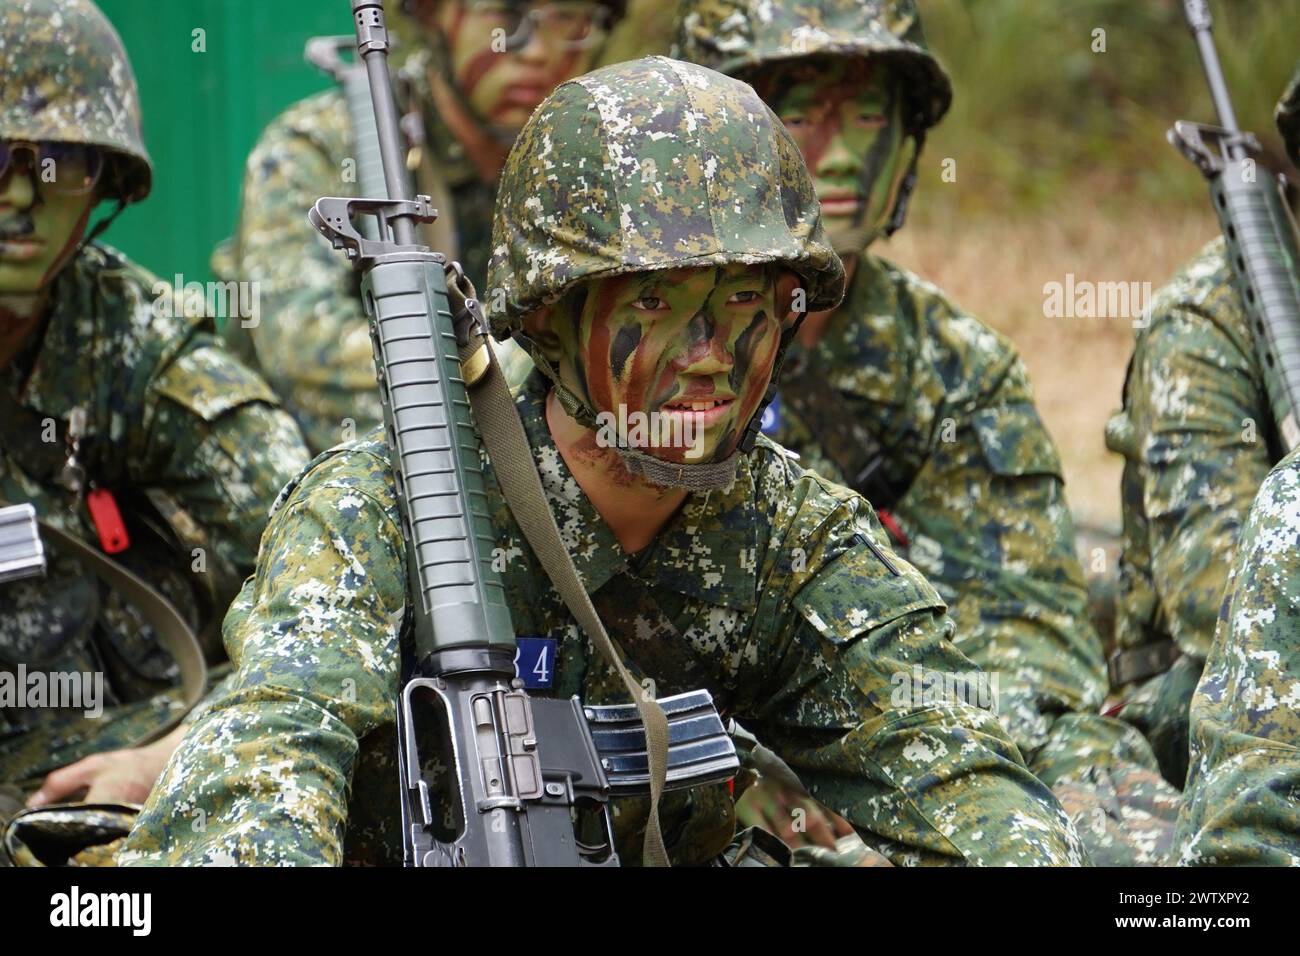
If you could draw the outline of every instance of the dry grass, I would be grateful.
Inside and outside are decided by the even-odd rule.
[[[1106,450],[1102,436],[1106,420],[1120,404],[1124,373],[1134,334],[1130,318],[1045,318],[1044,284],[1064,281],[1073,272],[1076,282],[1149,282],[1155,292],[1191,255],[1218,232],[1210,207],[1181,210],[1132,206],[1121,215],[1104,215],[1088,205],[1052,213],[1051,218],[964,219],[942,203],[932,203],[925,216],[912,223],[878,251],[939,285],[961,306],[1013,339],[1028,366],[1042,414],[1062,453],[1071,504],[1080,520],[1118,526],[1120,458]],[[919,206],[937,197],[921,195]]]

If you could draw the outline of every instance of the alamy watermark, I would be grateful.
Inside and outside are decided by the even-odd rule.
[[[696,421],[697,414],[689,411],[682,414],[628,410],[626,405],[620,403],[617,412],[602,411],[597,414],[597,445],[602,448],[661,449],[686,449],[685,457],[689,460],[700,457],[704,450],[704,427]],[[698,407],[697,412],[707,411],[706,406],[713,406],[711,400],[693,403]]]
[[[200,282],[196,281],[185,282],[182,274],[175,274],[173,285],[161,280],[156,281],[151,290],[154,297],[152,308],[155,315],[162,318],[170,318],[178,314],[189,317],[206,316],[216,319],[239,320],[242,328],[256,328],[260,321],[260,282],[237,280]]]
[[[1121,281],[1095,282],[1088,280],[1077,280],[1074,273],[1067,273],[1064,282],[1046,282],[1043,287],[1043,314],[1045,318],[1118,319],[1131,320],[1134,328],[1144,328],[1148,325],[1152,298],[1151,282]]]
[[[151,932],[152,895],[148,892],[108,892],[82,891],[74,883],[68,892],[55,893],[50,898],[51,908],[49,922],[52,927],[63,928],[92,927],[96,928],[113,927],[130,928],[134,936],[148,936]]]
[[[999,692],[999,674],[976,670],[961,672],[947,672],[928,670],[917,664],[908,671],[896,671],[891,676],[892,691],[890,697],[891,706],[902,709],[945,704],[965,704],[983,709],[996,714],[998,710]]]
[[[27,708],[80,709],[86,718],[97,718],[103,714],[103,672],[57,671],[29,671],[24,663],[18,663],[16,672],[0,671],[0,708]]]

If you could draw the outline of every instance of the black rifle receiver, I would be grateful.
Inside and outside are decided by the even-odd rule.
[[[1285,452],[1300,446],[1300,426],[1296,417],[1300,406],[1300,255],[1295,222],[1286,203],[1278,177],[1256,161],[1262,149],[1254,134],[1239,129],[1214,44],[1208,0],[1183,0],[1184,13],[1194,37],[1220,123],[1218,127],[1180,121],[1167,134],[1170,142],[1195,164],[1209,181],[1214,208],[1225,238],[1228,258],[1248,317],[1255,350],[1262,367],[1268,401]]]
[[[649,793],[650,771],[644,730],[634,705],[585,706],[576,698],[558,700],[530,696],[515,677],[515,634],[501,579],[491,562],[496,538],[488,513],[478,442],[457,346],[483,331],[481,310],[470,300],[454,320],[449,304],[444,257],[415,241],[415,224],[436,218],[428,196],[409,197],[387,58],[389,43],[381,0],[350,0],[355,23],[357,56],[365,64],[387,199],[320,198],[309,213],[309,222],[362,270],[362,298],[368,318],[407,552],[409,606],[413,616],[414,674],[406,681],[397,704],[404,857],[407,866],[481,866],[618,865],[607,802],[611,796]],[[726,780],[739,764],[708,692],[701,690],[658,701],[668,718],[667,788],[679,788]],[[455,792],[449,796],[455,832],[447,834],[430,769],[449,755]],[[602,843],[581,843],[574,833],[573,808],[585,806],[597,811],[604,827]],[[374,239],[363,235],[352,222],[355,215],[374,217]],[[423,729],[436,728],[431,746]]]

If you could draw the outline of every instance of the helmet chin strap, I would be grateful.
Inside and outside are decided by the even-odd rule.
[[[919,157],[925,138],[925,130],[910,133],[916,144],[907,172],[900,181],[897,195],[887,218],[883,224],[865,223],[839,231],[834,236],[828,236],[837,255],[843,257],[857,255],[866,250],[877,238],[891,236],[903,226],[917,180],[917,170]]]
[[[918,130],[912,133],[915,143],[912,159],[909,168],[900,185],[899,192],[884,231],[885,236],[891,236],[903,226],[917,179],[917,166],[926,136],[925,128],[918,125]]]
[[[725,458],[716,462],[691,464],[673,462],[633,449],[621,447],[614,449],[630,474],[644,478],[649,483],[657,486],[683,489],[690,492],[703,492],[727,488],[734,482],[735,474],[741,455],[738,449]]]
[[[78,253],[106,231],[112,223],[127,207],[128,203],[119,197],[115,210],[97,222],[93,228],[89,230],[78,245]]]
[[[796,316],[789,329],[783,333],[771,376],[763,397],[745,428],[737,452],[747,454],[752,450],[760,430],[764,412],[777,395],[779,378],[788,350],[808,313],[804,310],[796,312]]]
[[[763,413],[777,393],[777,382],[788,348],[807,314],[806,311],[797,313],[795,320],[782,335],[770,382],[760,403],[746,425],[737,448],[728,456],[718,461],[703,463],[680,463],[660,458],[637,449],[619,446],[612,448],[631,475],[641,477],[653,485],[699,492],[725,489],[733,483],[740,458],[752,450],[761,426]],[[535,341],[518,329],[512,335],[532,357],[535,365],[550,382],[562,407],[574,419],[594,430],[599,428],[596,415],[584,401],[561,382],[558,372]]]

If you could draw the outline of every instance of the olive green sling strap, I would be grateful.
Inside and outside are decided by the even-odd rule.
[[[167,599],[132,571],[79,538],[43,520],[38,521],[43,538],[77,559],[83,566],[128,600],[139,610],[177,664],[181,675],[183,709],[149,734],[133,742],[130,746],[141,746],[163,737],[178,725],[203,696],[207,680],[207,666],[199,641],[187,622]],[[0,508],[9,503],[0,498]]]
[[[495,474],[514,517],[565,604],[604,659],[616,670],[637,708],[645,730],[650,776],[650,806],[643,853],[647,866],[670,866],[659,821],[659,806],[666,779],[668,740],[667,718],[658,702],[644,691],[624,665],[588,595],[560,535],[535,466],[529,441],[493,350],[472,285],[462,273],[449,269],[447,277],[450,303],[460,329],[466,315],[475,317],[472,330],[460,347],[461,366],[473,413]]]

